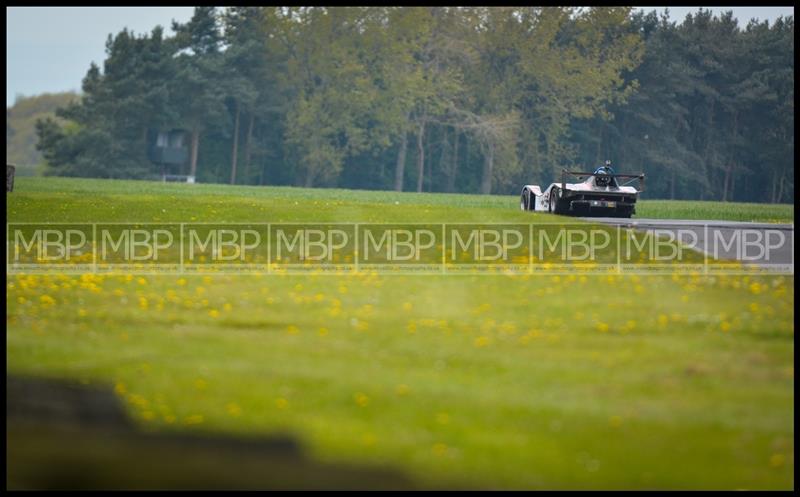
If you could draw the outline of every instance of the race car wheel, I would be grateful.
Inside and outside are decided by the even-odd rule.
[[[549,213],[553,214],[557,214],[558,210],[557,206],[559,194],[559,188],[555,187],[551,189],[549,200],[549,205],[548,209]]]

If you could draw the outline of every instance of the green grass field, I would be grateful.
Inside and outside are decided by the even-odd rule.
[[[298,436],[320,460],[395,467],[425,486],[491,488],[741,488],[792,489],[794,485],[794,278],[786,276],[484,275],[404,276],[363,273],[352,275],[10,275],[7,280],[7,371],[110,384],[145,429],[218,432],[250,435],[285,432]],[[15,191],[7,196],[8,222],[233,222],[528,222],[558,218],[519,212],[514,197],[215,186],[45,178],[18,178]],[[689,215],[713,218],[713,213],[794,222],[791,206],[738,206],[733,209],[697,207]],[[686,206],[653,201],[652,211],[666,217],[683,217]],[[641,216],[652,216],[647,202],[642,203]]]
[[[310,221],[374,222],[531,222],[537,215],[518,212],[519,199],[515,196],[416,193],[275,187],[229,186],[199,184],[190,186],[154,182],[59,178],[18,177],[13,202],[8,203],[10,221],[17,222],[96,220],[100,222],[124,221],[161,222],[269,221],[273,222]],[[684,201],[639,200],[636,217],[653,218],[780,222],[794,223],[793,204],[760,204]],[[136,216],[132,217],[131,208],[135,209]]]

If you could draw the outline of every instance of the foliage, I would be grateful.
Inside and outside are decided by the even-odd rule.
[[[549,183],[563,167],[590,169],[609,158],[621,172],[646,172],[649,197],[784,203],[793,201],[793,17],[739,27],[730,12],[718,17],[703,9],[679,23],[627,8],[518,7],[508,8],[462,7],[198,7],[189,23],[173,23],[174,36],[166,36],[160,27],[141,37],[125,30],[109,38],[103,71],[93,65],[85,77],[83,100],[59,113],[75,125],[42,121],[39,140],[52,174],[123,178],[152,178],[160,168],[146,160],[147,130],[184,129],[191,154],[184,173],[196,175],[200,181],[430,191],[515,192],[522,183]]]
[[[18,97],[13,106],[7,108],[7,162],[17,166],[17,175],[23,175],[25,171],[34,172],[42,162],[42,154],[35,148],[39,138],[36,133],[36,121],[48,117],[55,117],[56,108],[62,107],[79,98],[76,94],[69,92],[64,93],[46,94],[28,97]]]

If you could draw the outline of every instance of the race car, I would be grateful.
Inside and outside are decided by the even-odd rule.
[[[597,168],[593,173],[562,170],[561,182],[551,184],[543,193],[538,185],[525,185],[522,190],[520,200],[520,208],[524,211],[541,211],[557,214],[581,216],[621,217],[630,218],[635,212],[635,205],[640,192],[644,189],[644,174],[633,175],[623,174],[616,174],[611,166],[610,161],[606,161],[605,165]],[[568,175],[578,178],[579,183],[566,183]],[[639,183],[638,189],[628,185],[638,179]],[[619,180],[629,180],[620,184]]]

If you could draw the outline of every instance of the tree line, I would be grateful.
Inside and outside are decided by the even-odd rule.
[[[563,168],[592,169],[610,158],[618,171],[648,174],[648,197],[793,203],[793,18],[780,18],[771,25],[752,21],[741,29],[730,12],[718,17],[702,10],[678,24],[663,14],[635,12],[630,8],[486,7],[197,7],[188,23],[173,22],[170,36],[159,26],[142,36],[124,30],[108,38],[103,70],[92,63],[83,82],[81,99],[57,110],[58,118],[37,121],[38,144],[51,174],[83,177],[150,178],[160,170],[146,158],[149,130],[185,129],[189,151],[186,172],[203,182],[483,193],[516,193],[522,184],[552,182]]]
[[[7,163],[17,165],[16,176],[29,175],[35,175],[42,167],[42,157],[36,146],[38,139],[36,132],[36,121],[48,117],[54,117],[56,109],[65,105],[78,98],[77,94],[70,92],[52,94],[48,93],[27,97],[18,94],[13,105],[7,108],[7,130],[6,149]]]

